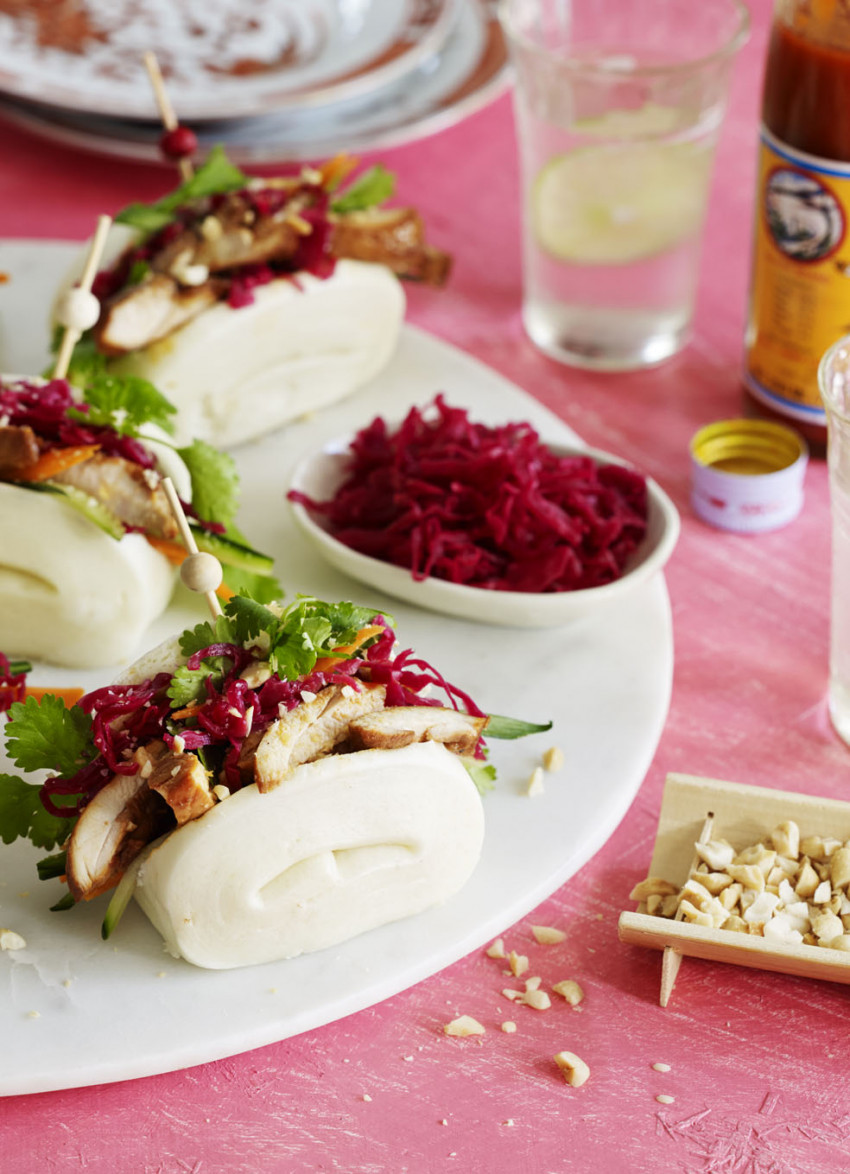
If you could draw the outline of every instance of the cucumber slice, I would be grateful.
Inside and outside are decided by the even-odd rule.
[[[101,935],[103,940],[107,940],[118,925],[134,893],[137,879],[138,868],[131,866],[123,876],[116,887],[110,900],[101,927]]]
[[[199,549],[215,556],[223,564],[232,566],[261,575],[271,575],[274,564],[273,558],[224,536],[205,531],[196,526],[192,526],[192,531]]]
[[[115,514],[99,501],[73,486],[61,485],[48,481],[40,482],[16,482],[17,487],[31,491],[48,493],[62,497],[67,504],[116,540],[123,538],[126,531],[124,526]]]

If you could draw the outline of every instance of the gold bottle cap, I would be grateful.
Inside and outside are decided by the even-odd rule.
[[[748,533],[763,532],[783,526],[795,518],[802,507],[804,475],[808,459],[808,448],[801,436],[786,425],[758,419],[732,419],[711,424],[699,430],[691,441],[692,483],[692,504],[695,511],[704,521],[719,528]]]

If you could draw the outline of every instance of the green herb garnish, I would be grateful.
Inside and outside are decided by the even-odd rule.
[[[243,189],[250,179],[228,159],[222,147],[216,144],[191,178],[171,193],[152,204],[134,203],[125,208],[115,216],[115,221],[136,229],[145,235],[156,233],[174,220],[174,212],[181,206],[193,200],[216,194]]]
[[[395,186],[395,176],[379,164],[370,168],[360,176],[331,203],[331,211],[337,214],[344,214],[368,209],[382,203],[394,194]]]

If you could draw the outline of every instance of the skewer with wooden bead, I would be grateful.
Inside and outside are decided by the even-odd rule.
[[[184,183],[193,177],[193,169],[191,158],[198,150],[198,139],[190,128],[179,123],[169,97],[156,56],[150,51],[144,54],[143,59],[150,81],[162,123],[165,129],[159,143],[160,149],[164,156],[177,164]]]
[[[180,568],[180,576],[183,583],[189,590],[204,595],[213,618],[219,617],[223,613],[216,592],[223,580],[222,564],[213,555],[199,550],[181,503],[171,479],[167,477],[161,482],[188,553]]]
[[[96,324],[100,315],[100,303],[91,290],[98,268],[112,220],[108,215],[101,215],[98,220],[97,227],[91,242],[82,274],[77,285],[65,291],[58,301],[55,310],[55,317],[63,332],[53,372],[54,378],[65,378],[74,348],[82,335]]]

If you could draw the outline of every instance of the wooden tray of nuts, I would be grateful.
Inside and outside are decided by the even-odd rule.
[[[666,780],[649,878],[636,886],[630,897],[640,902],[637,912],[620,914],[619,935],[623,942],[664,950],[660,1005],[667,1006],[682,955],[850,984],[850,803],[846,802],[672,773]]]

